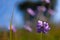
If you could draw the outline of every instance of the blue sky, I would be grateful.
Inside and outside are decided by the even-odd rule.
[[[9,27],[10,23],[10,21],[12,13],[14,6],[17,2],[21,2],[20,3],[25,1],[27,0],[0,0],[0,26],[4,26],[2,27],[6,26],[6,28]],[[20,11],[19,13],[15,7],[14,12],[14,16],[13,21],[13,25],[21,25],[21,27],[24,23],[24,16],[23,12]],[[31,0],[35,2],[38,0]]]
[[[24,0],[0,0],[0,26],[6,26],[6,28],[9,27],[10,23],[10,21],[13,9],[14,6],[17,1],[20,1],[20,3],[25,1]],[[24,16],[23,12],[20,11],[19,13],[15,7],[14,14],[13,26],[14,25],[21,25],[21,27],[24,23]],[[51,18],[54,18],[52,20],[56,22],[59,22],[60,20],[60,10],[59,11],[60,8],[60,4],[59,6],[60,2],[59,0],[57,2],[56,10],[59,10],[56,14],[57,15],[53,15],[55,16]],[[32,1],[36,1],[38,0],[34,0]]]
[[[60,0],[57,0],[56,3],[55,9],[54,16],[52,16],[52,22],[56,23],[56,24],[60,23]]]
[[[17,0],[0,0],[0,26],[5,26],[8,27],[10,24],[11,15],[12,15],[13,8],[16,2],[17,2]],[[24,18],[22,12],[19,12],[16,10],[16,7],[14,11],[14,20],[13,20],[14,22],[13,23],[14,26],[16,24],[17,25],[18,24],[18,25],[21,25],[22,27],[23,23],[24,23]],[[24,2],[20,0],[20,2]],[[19,1],[19,0],[18,0]]]

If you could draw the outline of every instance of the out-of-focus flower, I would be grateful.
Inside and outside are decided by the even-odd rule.
[[[16,32],[16,29],[12,24],[11,29],[12,30],[14,31],[12,32]],[[10,30],[10,27],[7,28]]]
[[[42,26],[37,24],[37,32],[40,33],[40,32],[47,33],[50,29],[49,25],[47,24],[49,23],[44,22],[40,21],[39,19],[38,22],[39,20],[41,25],[41,22],[42,22],[43,25]]]
[[[46,3],[50,3],[50,0],[40,0],[43,2],[45,1]]]
[[[44,12],[46,11],[46,8],[43,6],[37,6],[37,10],[41,12],[41,11]]]
[[[38,24],[39,26],[43,26],[43,22],[39,20],[38,19]]]
[[[27,8],[27,12],[31,15],[34,16],[35,14],[35,13],[31,8]]]
[[[49,23],[44,22],[44,32],[47,33],[50,29],[49,25],[47,24]]]
[[[46,3],[50,3],[50,0],[45,0]]]
[[[49,14],[53,15],[54,11],[51,9],[49,9],[48,12]]]
[[[28,25],[24,25],[24,28],[30,32],[32,32],[32,28]]]

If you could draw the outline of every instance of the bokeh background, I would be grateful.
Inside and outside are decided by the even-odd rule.
[[[52,13],[53,15],[51,15],[47,13],[44,17],[42,14],[39,14],[33,20],[30,25],[32,29],[32,32],[30,32],[24,28],[24,25],[26,21],[29,21],[27,20],[28,19],[30,18],[28,15],[27,16],[25,16],[25,14],[29,14],[23,11],[18,9],[18,4],[20,3],[20,4],[26,2],[26,1],[29,1],[30,2],[31,1],[31,2],[35,2],[35,3],[42,0],[0,0],[0,40],[10,40],[10,31],[8,30],[8,27],[10,27],[10,20],[11,20],[12,12],[14,12],[14,15],[13,15],[14,17],[13,17],[13,24],[16,27],[16,32],[14,32],[12,31],[12,39],[11,40],[60,40],[60,0],[51,0],[51,6],[53,8],[54,12]],[[50,30],[47,34],[43,34],[43,35],[41,33],[38,33],[36,32],[36,23],[37,23],[39,17],[40,18],[40,20],[48,22],[51,29]],[[14,10],[13,10],[14,7]],[[40,16],[38,17],[38,16]],[[28,17],[26,18],[26,17]],[[45,19],[44,19],[45,18]],[[26,20],[25,20],[26,19]]]

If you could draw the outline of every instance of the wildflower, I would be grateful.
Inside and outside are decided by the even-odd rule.
[[[50,0],[45,0],[46,3],[50,3]]]
[[[12,24],[11,29],[12,30],[14,31],[12,32],[16,32],[16,29]],[[10,27],[7,28],[10,30]]]
[[[43,2],[45,1],[46,3],[50,3],[50,0],[40,0]]]
[[[37,31],[39,34],[40,32],[47,33],[50,30],[50,28],[49,26],[48,23],[45,22],[43,22],[39,20],[38,21],[40,25],[37,24]],[[41,22],[43,23],[41,24]],[[39,21],[40,21],[40,22]],[[42,25],[42,26],[41,26]]]
[[[53,15],[54,11],[51,9],[49,9],[48,12],[49,14]]]
[[[41,12],[41,11],[44,12],[46,11],[46,8],[43,6],[37,6],[37,10]]]
[[[44,22],[44,32],[47,33],[48,31],[49,29],[50,31],[50,28],[48,24],[49,23]]]
[[[29,30],[27,31],[32,32],[32,28],[28,25],[30,25],[30,22],[28,20],[27,22],[24,26],[24,29]]]
[[[34,16],[35,14],[35,13],[31,8],[27,8],[27,12],[31,15]]]

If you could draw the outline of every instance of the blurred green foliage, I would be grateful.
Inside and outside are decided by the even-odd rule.
[[[51,30],[46,34],[37,33],[36,31],[30,32],[24,29],[20,29],[16,31],[18,32],[14,33],[13,31],[12,35],[13,33],[12,37],[13,35],[13,40],[60,40],[60,28],[54,27],[54,25],[51,25]],[[0,39],[3,39],[3,35],[4,33],[3,32],[5,31],[1,32],[0,33]],[[8,35],[7,37],[7,34],[9,34],[7,31],[6,34],[6,38],[9,38],[10,39]]]

